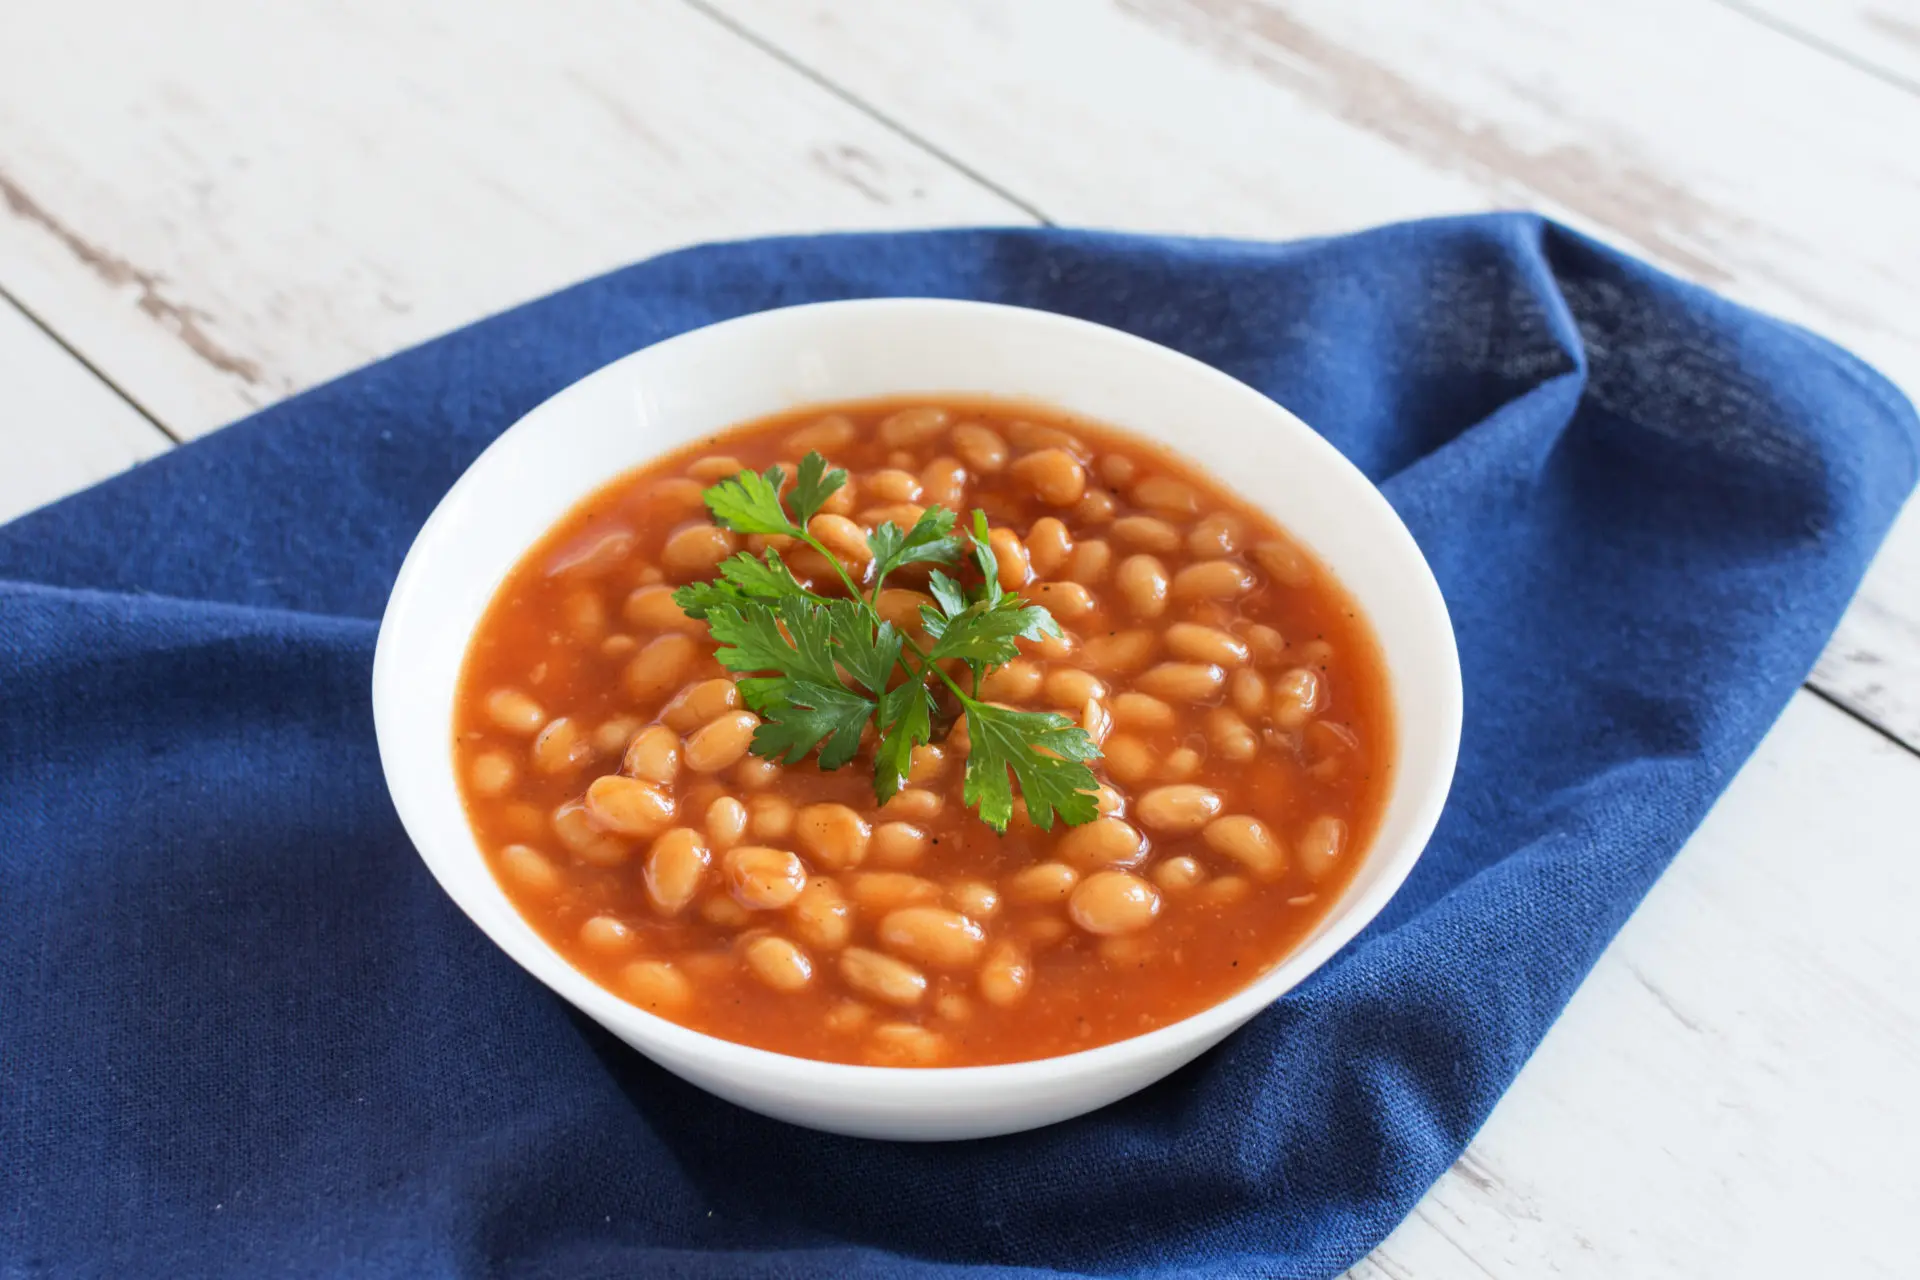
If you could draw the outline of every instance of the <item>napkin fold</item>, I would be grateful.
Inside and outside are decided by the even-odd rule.
[[[1274,245],[1018,229],[778,239],[690,248],[590,281],[353,373],[0,530],[0,1275],[710,1277],[1062,1275],[1326,1277],[1364,1255],[1457,1157],[1590,966],[1804,678],[1916,476],[1920,423],[1889,384],[1843,351],[1534,216],[1497,215],[1392,226],[1348,237]],[[974,298],[1057,311],[1129,330],[1215,365],[1295,410],[1380,484],[1430,559],[1459,630],[1466,726],[1454,793],[1428,852],[1380,919],[1331,963],[1218,1049],[1159,1085],[1091,1116],[1038,1132],[959,1145],[894,1145],[814,1134],[732,1108],[665,1074],[576,1014],[496,950],[437,889],[394,818],[376,757],[367,692],[377,616],[412,535],[445,489],[493,437],[545,397],[615,357],[698,325],[789,303],[894,293]]]

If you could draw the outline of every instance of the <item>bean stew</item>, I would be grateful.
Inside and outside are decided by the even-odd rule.
[[[884,1066],[961,1066],[1048,1058],[1144,1033],[1214,1005],[1279,963],[1332,907],[1374,833],[1391,783],[1392,714],[1378,645],[1347,593],[1270,518],[1160,446],[1117,430],[1020,403],[937,397],[810,408],[730,429],[616,479],[571,511],[506,577],[471,640],[456,700],[453,749],[464,801],[481,850],[509,898],[546,941],[596,982],[639,1007],[717,1037],[801,1057]],[[857,574],[871,557],[867,538],[886,521],[907,529],[930,506],[985,514],[999,585],[1049,609],[1063,634],[1019,643],[1020,657],[987,671],[975,693],[995,705],[1063,713],[1098,745],[1094,820],[1040,830],[1019,800],[1003,836],[962,802],[969,719],[958,714],[912,753],[906,788],[876,804],[870,726],[858,758],[836,770],[753,754],[760,723],[708,632],[672,595],[740,550],[775,550],[800,583],[826,596],[847,593],[828,557],[786,538],[739,534],[716,523],[702,497],[716,481],[779,464],[789,478],[809,451],[850,475],[805,527]],[[893,573],[873,604],[909,637],[927,638],[928,565],[910,565]]]

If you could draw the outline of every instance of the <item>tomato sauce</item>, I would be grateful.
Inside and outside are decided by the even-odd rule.
[[[1155,443],[1028,404],[938,397],[810,408],[737,427],[618,478],[583,502],[530,550],[502,585],[469,644],[452,729],[464,800],[479,846],[514,905],[563,956],[604,987],[664,1017],[729,1040],[814,1059],[902,1066],[994,1064],[1070,1053],[1165,1026],[1226,998],[1283,959],[1336,901],[1376,828],[1391,780],[1392,716],[1384,668],[1371,632],[1347,593],[1269,517]],[[1102,744],[1098,823],[1041,831],[1019,813],[1001,836],[961,803],[966,720],[915,756],[911,785],[884,808],[875,804],[870,746],[842,770],[769,762],[746,752],[754,724],[701,625],[678,611],[669,593],[735,551],[770,545],[713,526],[700,496],[718,478],[779,463],[788,471],[811,449],[851,475],[828,509],[849,549],[883,519],[908,526],[926,504],[987,513],[1005,584],[1052,610],[1067,639],[1022,643],[1024,657],[987,675],[983,698],[1070,717]],[[927,580],[924,567],[891,575],[877,607],[901,626],[914,627]],[[828,595],[845,589],[812,549],[777,547],[801,581]]]

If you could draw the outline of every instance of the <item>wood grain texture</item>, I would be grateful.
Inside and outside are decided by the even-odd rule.
[[[61,5],[0,5],[0,283],[174,430],[193,435],[371,359],[586,276],[689,242],[770,232],[1025,220],[1019,210],[677,0],[558,0],[551,4],[297,0],[266,6],[231,0],[136,5],[117,0],[75,0]]]
[[[11,304],[0,299],[0,446],[0,522],[97,482],[171,447],[171,441],[97,376]]]
[[[1810,694],[1802,693],[1605,954],[1461,1161],[1368,1261],[1351,1272],[1355,1280],[1538,1280],[1696,1280],[1700,1277],[1911,1276],[1910,1224],[1920,1220],[1920,1187],[1909,1158],[1920,1136],[1911,1082],[1920,1078],[1920,952],[1911,923],[1919,914],[1920,761]]]
[[[1055,221],[1283,239],[1422,214],[1522,205],[1539,208],[1748,303],[1801,322],[1857,350],[1913,394],[1920,384],[1920,239],[1920,99],[1710,0],[1628,0],[1601,6],[1570,0],[1441,0],[1419,5],[1311,5],[1252,0],[929,0],[910,6],[863,0],[701,0]],[[1818,670],[1821,687],[1920,749],[1920,670],[1920,509],[1910,507]],[[927,74],[933,66],[966,66],[967,76]]]

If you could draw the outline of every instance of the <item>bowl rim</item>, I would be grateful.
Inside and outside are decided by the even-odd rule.
[[[568,384],[519,417],[475,458],[437,503],[408,548],[379,625],[371,681],[375,730],[388,791],[408,837],[441,887],[490,941],[548,987],[605,1026],[677,1063],[691,1063],[720,1076],[779,1077],[784,1093],[859,1089],[869,1107],[925,1104],[928,1095],[962,1090],[974,1096],[1069,1075],[1117,1076],[1194,1043],[1212,1044],[1299,985],[1363,931],[1398,891],[1430,841],[1451,787],[1460,745],[1463,699],[1457,644],[1442,592],[1414,538],[1381,492],[1336,448],[1285,406],[1212,365],[1124,330],[1036,308],[949,298],[890,296],[807,303],[759,311],[694,328],[627,353]],[[855,311],[983,314],[992,322],[1067,329],[1112,345],[1116,356],[1158,361],[1174,376],[1207,382],[1244,403],[1248,413],[1299,435],[1298,445],[1353,481],[1362,519],[1413,569],[1428,634],[1416,643],[1437,645],[1443,686],[1428,690],[1440,719],[1438,749],[1422,761],[1409,761],[1397,746],[1391,793],[1417,787],[1406,838],[1391,850],[1381,848],[1377,833],[1365,857],[1381,859],[1381,873],[1295,949],[1255,980],[1212,1005],[1146,1033],[1065,1054],[994,1064],[946,1067],[898,1067],[830,1062],[748,1045],[684,1026],[631,1004],[578,970],[529,927],[533,945],[495,933],[452,872],[454,861],[471,861],[489,881],[494,874],[466,821],[460,849],[441,849],[394,748],[399,686],[409,678],[397,659],[398,637],[414,615],[461,497],[508,449],[598,382],[619,379],[634,363],[670,358],[676,350],[761,327],[806,325],[816,317]],[[1185,456],[1175,441],[1117,423],[1114,427]],[[1047,397],[1009,390],[975,394],[1044,403]],[[925,387],[900,387],[898,396],[956,394]],[[569,506],[616,477],[608,474],[568,501]],[[1399,711],[1406,704],[1388,669],[1390,693]],[[438,767],[452,768],[450,725],[446,758]],[[510,566],[487,587],[490,600]]]

